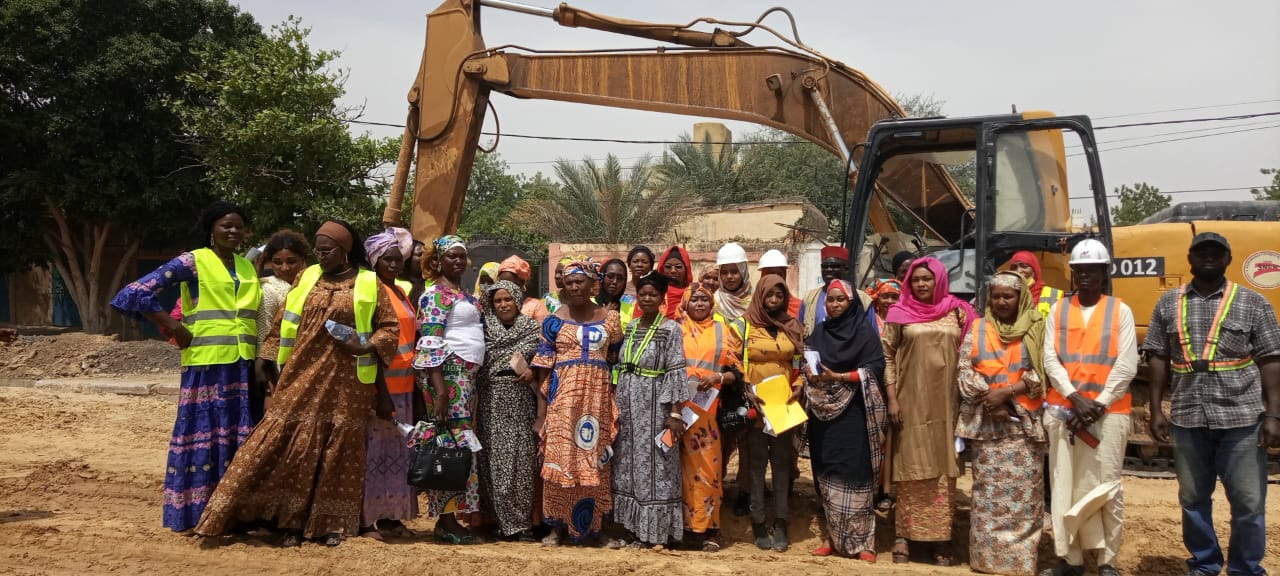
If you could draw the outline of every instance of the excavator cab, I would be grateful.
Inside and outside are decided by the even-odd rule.
[[[1042,264],[1042,279],[1050,286],[1069,289],[1070,277],[1066,254],[1083,238],[1098,238],[1111,250],[1111,234],[1103,180],[1091,124],[1087,116],[1056,117],[1039,111],[1030,113],[975,117],[886,120],[874,124],[863,147],[846,228],[846,245],[856,246],[864,244],[873,196],[878,192],[900,208],[900,214],[914,216],[930,238],[921,255],[934,255],[948,267],[951,292],[965,298],[974,297],[980,309],[985,306],[985,282],[1019,250],[1036,252]],[[927,182],[902,176],[942,169],[954,176],[973,173],[972,204],[959,211],[953,205],[930,205],[926,200],[940,196],[929,193]],[[1074,217],[1093,224],[1087,228],[1074,226],[1067,183],[1069,171],[1079,179],[1086,174],[1089,182],[1080,182],[1072,189],[1092,202]],[[1072,156],[1084,160],[1068,168],[1067,142],[1071,142]]]

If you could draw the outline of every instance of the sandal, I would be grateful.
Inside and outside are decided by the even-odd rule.
[[[468,545],[474,543],[474,537],[469,534],[461,535],[446,531],[442,532],[438,531],[434,534],[435,541],[442,543],[446,543],[454,545]]]
[[[892,553],[892,559],[893,563],[909,563],[909,547],[906,539],[902,538],[897,538],[893,544]]]
[[[558,547],[561,543],[561,537],[559,531],[553,528],[548,535],[541,540],[541,545],[544,547]]]
[[[935,549],[932,556],[933,556],[934,564],[941,567],[948,567],[953,565],[953,558],[949,547],[944,544],[939,544]]]
[[[628,547],[630,543],[625,540],[626,539],[617,538],[608,541],[605,547],[611,550],[620,550]]]
[[[301,534],[295,533],[289,533],[284,539],[280,545],[285,548],[300,547],[302,543],[302,538]]]
[[[856,555],[857,559],[870,563],[875,563],[877,559],[876,553],[869,551],[860,552]]]
[[[340,534],[336,533],[329,533],[323,537],[321,542],[324,546],[329,547],[335,547],[341,544],[342,538]]]
[[[833,548],[828,545],[823,545],[810,551],[810,555],[818,557],[824,557],[831,556],[834,552]]]
[[[721,549],[720,545],[716,542],[709,539],[704,541],[701,547],[701,552],[712,553],[717,552]]]

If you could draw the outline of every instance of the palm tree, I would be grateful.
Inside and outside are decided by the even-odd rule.
[[[702,142],[696,142],[687,134],[681,134],[678,142],[668,147],[657,170],[664,187],[682,188],[688,193],[699,196],[712,205],[739,203],[753,199],[753,195],[744,183],[739,158],[739,148],[731,143],[713,145],[710,138],[708,133]]]
[[[556,161],[554,169],[561,186],[547,189],[542,195],[522,201],[513,215],[525,229],[546,235],[555,241],[573,243],[636,243],[662,237],[684,219],[689,196],[679,189],[658,185],[650,158],[646,156],[637,160],[624,178],[624,169],[617,157],[610,153],[600,165],[589,157],[578,163],[562,159]]]

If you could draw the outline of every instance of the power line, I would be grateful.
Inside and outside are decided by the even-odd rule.
[[[1155,133],[1142,136],[1137,136],[1096,142],[1100,145],[1137,140],[1183,134],[1215,131],[1241,127],[1262,125],[1274,122],[1274,120],[1264,120],[1264,121],[1206,128],[1168,132]],[[1084,144],[1068,144],[1066,148],[1080,148]]]
[[[1190,189],[1166,191],[1159,191],[1160,194],[1174,195],[1177,194],[1198,193],[1249,190],[1267,188],[1269,184],[1266,185],[1239,187],[1209,188],[1201,189]],[[1071,196],[1068,198],[1072,200],[1079,199],[1093,199],[1091,195],[1083,196]],[[1118,198],[1120,194],[1107,194],[1104,198]]]
[[[1148,146],[1152,145],[1190,140],[1248,132],[1278,128],[1280,124],[1273,125],[1207,134],[1147,142],[1105,149],[1099,149],[1099,152],[1108,152]],[[1083,155],[1083,151],[1078,153],[1068,154],[1067,157],[1074,157]]]
[[[1110,129],[1177,124],[1205,122],[1242,120],[1262,117],[1275,116],[1280,115],[1280,111],[1274,111],[1270,112],[1205,118],[1198,118],[1174,120],[1146,122],[1094,127],[1094,130],[1105,130]]]
[[[1167,109],[1163,110],[1139,112],[1102,116],[1094,118],[1098,120],[1149,115],[1196,110],[1223,108],[1266,103],[1280,102],[1280,99],[1269,99],[1265,100],[1260,100],[1222,104],[1186,107]]]

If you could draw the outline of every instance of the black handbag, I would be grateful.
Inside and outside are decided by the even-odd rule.
[[[719,397],[720,401],[717,411],[716,420],[722,434],[735,432],[744,428],[749,424],[748,416],[739,413],[740,408],[747,408],[747,401],[740,387],[735,386],[731,387],[722,387]]]
[[[452,492],[465,490],[468,479],[471,473],[473,451],[466,447],[446,447],[444,443],[445,434],[438,434],[428,440],[419,443],[413,447],[408,474],[408,484],[422,490],[432,490]],[[457,446],[457,439],[450,430],[449,436]]]

